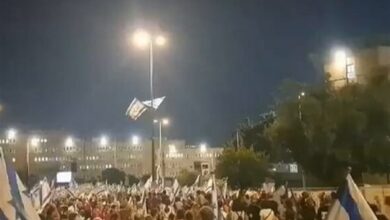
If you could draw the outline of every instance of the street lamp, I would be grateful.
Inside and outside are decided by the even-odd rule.
[[[200,146],[200,152],[202,153],[206,153],[207,151],[207,147],[206,143],[201,143]]]
[[[337,69],[344,72],[345,73],[345,77],[346,83],[347,84],[351,81],[357,80],[356,79],[356,75],[355,68],[354,59],[350,51],[349,51],[345,49],[339,49],[334,52],[334,64]]]
[[[132,137],[132,145],[134,146],[138,146],[140,142],[140,140],[138,136],[134,135]]]
[[[8,130],[7,133],[7,139],[10,140],[15,140],[16,138],[17,131],[14,129],[12,128]]]
[[[68,137],[65,141],[65,147],[69,147],[70,148],[74,147],[74,142],[72,137]]]
[[[161,165],[160,163],[162,170],[162,176],[164,179],[165,175],[165,152],[164,148],[162,144],[162,127],[165,126],[169,125],[169,119],[165,118],[161,118],[163,119],[154,119],[153,121],[156,125],[158,122],[159,126],[159,149],[160,153],[159,153],[161,160]],[[169,149],[170,151],[170,148]]]
[[[101,136],[99,143],[101,147],[106,147],[108,144],[108,138],[107,137],[103,135],[104,136]]]
[[[155,113],[154,104],[153,80],[154,69],[154,65],[153,46],[160,46],[160,47],[165,45],[167,41],[165,37],[159,34],[155,35],[148,32],[144,30],[138,30],[133,34],[133,38],[132,38],[134,45],[135,45],[140,48],[144,48],[148,46],[149,46],[149,61],[150,83],[150,88],[151,110],[152,118],[154,118],[154,111]],[[152,178],[154,181],[156,176],[155,163],[155,156],[154,133],[154,127],[153,125],[152,134]]]

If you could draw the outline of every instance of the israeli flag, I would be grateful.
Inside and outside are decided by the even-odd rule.
[[[40,219],[38,215],[34,209],[30,197],[26,194],[28,194],[26,189],[19,178],[12,166],[4,157],[3,151],[0,146],[0,209],[0,220],[15,219],[19,220],[38,220]]]
[[[367,202],[361,193],[359,189],[353,180],[350,174],[348,174],[345,183],[341,186],[339,188],[337,192],[337,199],[334,203],[329,212],[326,219],[329,220],[377,220],[377,218],[369,206]]]

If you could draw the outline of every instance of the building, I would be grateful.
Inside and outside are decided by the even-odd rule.
[[[325,60],[324,70],[326,74],[328,74],[330,82],[337,88],[339,88],[349,83],[364,83],[370,75],[382,68],[390,68],[390,40],[383,41],[359,42],[355,43],[348,48],[336,49]]]
[[[76,177],[88,180],[99,179],[101,175],[102,170],[109,168],[116,168],[134,176],[140,177],[151,173],[151,140],[146,139],[144,140],[134,136],[127,140],[111,139],[105,136],[96,138],[86,139],[71,137],[61,132],[42,132],[38,131],[24,134],[16,133],[11,130],[0,138],[0,146],[4,148],[6,158],[13,162],[17,171],[21,177],[27,178],[27,176],[54,176],[57,171],[67,171],[71,170],[76,171]],[[166,177],[173,177],[179,174],[182,169],[186,169],[190,171],[196,171],[205,175],[214,170],[216,158],[222,153],[223,148],[208,148],[204,144],[199,147],[187,145],[184,140],[171,140],[163,139],[161,151],[159,148],[158,139],[156,139],[157,146],[156,154],[157,162],[161,175],[165,174]]]

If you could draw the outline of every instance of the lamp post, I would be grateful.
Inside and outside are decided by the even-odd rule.
[[[305,96],[306,95],[305,92],[302,91],[298,96],[299,103],[298,104],[299,118],[301,125],[302,123],[302,112],[301,101]],[[306,182],[304,170],[305,169],[301,168],[302,180],[302,185],[303,189],[306,189]]]
[[[159,46],[164,46],[166,43],[166,39],[164,36],[157,34],[159,35],[152,35],[147,32],[143,30],[139,30],[134,33],[133,38],[133,43],[139,47],[142,48],[149,47],[149,63],[150,85],[150,89],[151,107],[150,105],[152,122],[154,121],[154,115],[155,111],[154,106],[154,92],[153,85],[154,63],[154,56],[153,51],[154,45]],[[152,134],[152,139],[151,137],[152,145],[152,180],[154,181],[156,177],[155,156],[154,133],[154,127],[153,125]]]
[[[162,142],[162,127],[165,126],[169,125],[169,120],[166,118],[162,118],[164,119],[156,119],[155,118],[154,123],[158,123],[159,127],[159,142],[160,160],[162,172],[163,183],[164,182],[165,174],[165,151]]]

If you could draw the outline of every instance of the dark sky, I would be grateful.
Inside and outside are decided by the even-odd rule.
[[[390,0],[226,0],[141,0],[137,1],[123,0],[0,0],[0,100],[6,108],[0,115],[0,127],[16,126],[25,129],[50,129],[67,131],[76,136],[86,135],[115,134],[120,136],[138,133],[145,137],[150,137],[150,126],[147,116],[136,122],[127,120],[123,114],[132,97],[149,98],[147,52],[133,47],[126,42],[129,34],[138,27],[144,26],[167,33],[169,45],[156,51],[156,96],[163,95],[167,96],[159,114],[171,117],[172,123],[167,131],[170,137],[183,138],[194,144],[203,141],[215,144],[223,143],[232,133],[236,126],[248,116],[253,117],[269,109],[280,83],[286,78],[304,82],[314,82],[320,79],[308,57],[309,53],[333,47],[343,39],[388,33],[390,28]]]

